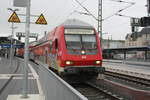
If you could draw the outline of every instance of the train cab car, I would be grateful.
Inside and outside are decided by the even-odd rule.
[[[89,24],[78,20],[72,19],[73,20],[68,20],[54,30],[52,34],[51,32],[49,39],[50,39],[53,41],[49,44],[51,44],[52,50],[52,55],[50,56],[55,56],[55,58],[53,57],[55,60],[58,66],[57,65],[57,69],[55,65],[54,69],[56,69],[60,72],[71,73],[81,73],[85,72],[90,73],[96,73],[103,72],[104,70],[104,68],[102,68],[102,52],[100,46],[100,42],[98,34],[94,28],[93,26],[89,25]]]
[[[93,74],[97,75],[98,73],[102,73],[104,72],[104,68],[102,66],[102,49],[101,51],[99,36],[94,27],[87,23],[83,22],[79,20],[73,19],[69,19],[59,26],[57,27],[52,31],[44,37],[43,36],[43,41],[33,47],[32,52],[39,52],[41,51],[42,55],[46,61],[43,61],[50,65],[50,69],[52,69],[56,71],[60,74],[83,74],[83,73],[87,75]],[[42,51],[40,50],[43,50],[43,53]]]

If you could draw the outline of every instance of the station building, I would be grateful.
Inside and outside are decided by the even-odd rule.
[[[150,46],[150,27],[145,27],[147,28],[143,28],[140,32],[135,32],[131,34],[128,34],[126,35],[125,44],[126,47],[132,47],[136,46],[134,47],[146,46]]]
[[[125,40],[125,47],[146,47],[150,48],[150,27],[146,27],[144,28],[139,32],[135,32],[131,34],[127,34]],[[140,51],[134,53],[136,54],[133,56],[133,58],[144,59],[145,52],[143,51],[138,52]],[[150,59],[150,51],[148,51],[147,54],[148,59]]]

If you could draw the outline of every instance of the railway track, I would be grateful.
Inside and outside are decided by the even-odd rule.
[[[105,78],[110,80],[118,82],[132,87],[143,90],[147,90],[150,91],[150,80],[142,78],[132,76],[128,75],[126,75],[118,73],[107,71],[105,73]]]
[[[71,84],[71,85],[86,97],[90,100],[150,100],[150,80],[149,80],[142,78],[131,76],[126,75],[112,72],[106,71],[104,75],[105,75],[105,78],[100,80],[92,80],[88,82],[80,84]]]
[[[79,83],[81,84],[77,83],[79,84],[71,84],[73,87],[86,97],[90,100],[123,100],[123,99],[114,94],[113,94],[110,92],[100,87],[94,85],[90,83]]]

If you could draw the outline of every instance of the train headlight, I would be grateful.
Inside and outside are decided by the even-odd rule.
[[[97,61],[94,63],[99,64],[101,63],[101,61]]]
[[[69,65],[73,63],[74,62],[68,61],[66,61],[66,65]]]
[[[84,49],[83,51],[82,49],[81,54],[83,54],[84,56],[85,52]]]

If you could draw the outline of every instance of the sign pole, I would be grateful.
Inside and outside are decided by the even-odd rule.
[[[25,47],[24,60],[25,60],[23,70],[23,85],[22,96],[23,98],[27,98],[28,96],[28,92],[27,94],[28,90],[28,61],[29,57],[28,59],[29,51],[29,40],[30,26],[30,0],[27,0],[26,15],[26,20],[25,31],[26,35],[25,40]]]
[[[12,21],[12,28],[11,26],[12,30],[11,42],[10,55],[10,67],[12,64],[12,58],[13,54],[12,56],[13,52],[13,41],[14,29],[14,23]]]

